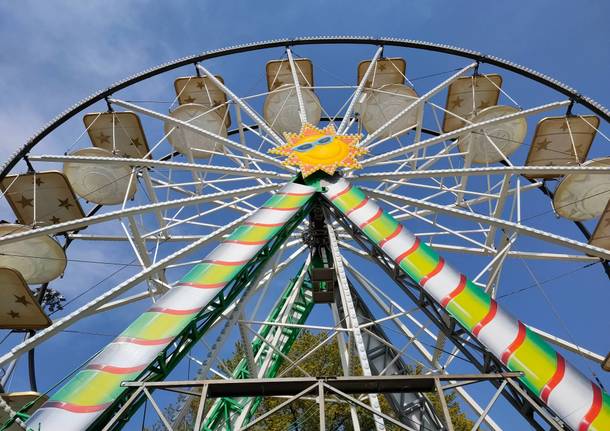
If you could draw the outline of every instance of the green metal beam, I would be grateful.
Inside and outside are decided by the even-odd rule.
[[[224,397],[216,400],[209,412],[202,427],[202,431],[221,430],[223,425],[230,430],[231,414],[240,414],[246,406],[249,406],[245,424],[250,420],[262,403],[263,397],[257,397],[250,403],[251,399],[246,397],[239,399]],[[288,313],[288,323],[303,324],[307,319],[314,305],[312,297],[312,284],[307,275],[299,288],[299,292]],[[255,355],[261,352],[257,362],[259,366],[268,354],[273,355],[271,362],[263,377],[270,378],[276,377],[284,360],[282,356],[272,351],[259,337],[255,337],[252,342],[252,350]],[[288,327],[281,328],[271,325],[262,325],[258,333],[261,337],[266,338],[279,330],[286,337],[284,343],[277,348],[285,355],[289,353],[302,328]],[[298,277],[294,277],[290,282],[282,294],[281,298],[265,320],[271,322],[277,322],[283,309],[297,286]],[[246,379],[251,377],[247,359],[243,357],[231,374],[233,379]],[[300,269],[299,274],[303,272],[304,266]]]

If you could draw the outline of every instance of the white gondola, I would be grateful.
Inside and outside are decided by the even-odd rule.
[[[468,133],[458,139],[458,144],[460,151],[470,153],[471,160],[476,163],[492,163],[501,161],[513,154],[519,147],[523,143],[527,133],[527,122],[525,118],[521,117],[508,121],[482,128]],[[515,107],[496,105],[484,109],[468,120],[472,123],[478,123],[515,113],[520,111]]]
[[[299,114],[299,102],[296,87],[291,84],[285,84],[269,93],[265,100],[263,110],[265,120],[276,132],[281,133],[287,132],[298,133],[301,128],[301,120]],[[311,124],[317,125],[321,118],[321,106],[318,98],[312,90],[305,88],[300,88],[304,104],[307,121]]]
[[[292,72],[289,61],[288,59],[269,61],[266,65],[266,75],[268,91],[272,91],[286,84],[294,84]],[[296,67],[296,70],[297,79],[301,87],[314,87],[313,72],[313,64],[310,59],[298,58],[293,60]]]
[[[103,205],[110,205],[121,204],[127,199],[132,199],[136,191],[136,179],[132,172],[132,168],[126,165],[108,163],[72,162],[65,162],[64,167],[64,172],[76,194],[88,201]],[[115,157],[112,153],[101,148],[90,147],[78,150],[70,154],[74,156],[95,157]]]
[[[555,192],[553,203],[556,213],[571,220],[579,221],[591,219],[599,216],[603,213],[610,198],[610,174],[583,174],[571,174],[566,176],[560,183]],[[610,167],[610,158],[598,158],[586,162],[581,165],[584,167],[588,166],[601,167]]]
[[[0,245],[0,267],[12,268],[20,273],[28,284],[40,284],[48,282],[57,278],[63,274],[67,263],[66,255],[63,249],[57,242],[47,235],[40,235],[38,236],[29,238],[11,243]],[[30,227],[16,224],[0,224],[0,237],[33,230]]]
[[[360,114],[361,121],[368,133],[373,133],[383,125],[410,105],[417,99],[417,94],[411,87],[401,84],[389,84],[376,89],[366,90],[364,94],[358,110]],[[389,127],[382,133],[382,137],[399,136],[411,130],[417,123],[417,117],[418,113],[417,109],[413,109],[400,117]]]
[[[174,149],[184,155],[192,154],[193,157],[199,159],[206,159],[210,157],[212,152],[216,152],[220,150],[222,146],[215,138],[198,133],[176,125],[167,121],[164,129],[170,143]],[[218,113],[203,105],[190,103],[179,106],[169,114],[172,118],[186,122],[194,126],[207,131],[224,138],[228,137],[226,125],[221,117]]]

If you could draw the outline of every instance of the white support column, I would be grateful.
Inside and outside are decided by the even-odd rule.
[[[345,260],[343,261],[347,269],[353,274],[367,292],[384,311],[388,313],[395,309],[401,311],[405,310],[398,304],[387,297],[388,303],[378,295],[372,282],[354,268]],[[398,319],[392,319],[392,321],[397,327],[409,340],[413,340],[413,345],[426,360],[431,368],[436,368],[433,358],[434,355],[420,342],[416,338],[416,337],[407,326]],[[455,389],[460,396],[473,411],[478,415],[482,415],[483,409],[468,393],[463,387],[456,387]],[[493,420],[489,415],[483,419],[488,426],[495,431],[501,431],[501,429]],[[407,315],[421,329],[423,329],[423,325],[412,317]],[[444,374],[448,374],[448,371],[444,369],[438,369]],[[429,334],[434,341],[434,334],[429,333]]]
[[[344,376],[350,376],[349,361],[349,353],[347,345],[344,337],[342,333],[338,333],[336,337],[338,345],[340,359]],[[352,421],[352,424],[354,431],[360,431],[360,425],[357,414],[355,406],[350,405],[350,413]],[[330,305],[335,324],[335,326],[339,328],[341,324],[338,310],[335,302],[332,302]]]
[[[330,247],[333,259],[333,263],[337,277],[340,295],[344,312],[347,318],[346,325],[351,331],[353,340],[359,357],[362,370],[364,376],[371,376],[372,374],[359,324],[343,264],[343,260],[338,245],[334,230],[330,224],[327,224],[328,233],[330,242]],[[371,392],[368,396],[371,407],[374,411],[381,412],[381,408],[379,402],[377,394]],[[374,420],[376,431],[385,431],[385,425],[383,419],[379,416],[375,415]]]

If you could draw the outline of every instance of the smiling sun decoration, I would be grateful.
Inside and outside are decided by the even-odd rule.
[[[362,167],[355,157],[368,153],[367,149],[356,147],[362,135],[337,135],[333,124],[321,129],[306,122],[299,133],[284,133],[287,144],[269,150],[269,153],[282,155],[288,157],[283,163],[287,165],[299,167],[304,178],[319,170],[323,171],[330,175],[334,174],[338,167],[356,169]]]

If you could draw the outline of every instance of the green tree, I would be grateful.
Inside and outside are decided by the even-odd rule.
[[[318,406],[312,393],[310,398],[297,400],[269,417],[254,428],[258,431],[269,430],[307,431],[319,429],[319,415]],[[343,372],[340,359],[338,345],[334,339],[318,349],[298,365],[312,376],[342,376]],[[329,431],[353,431],[349,404],[340,400],[327,399],[325,407],[326,426]],[[304,330],[295,342],[288,356],[293,361],[303,357],[326,339],[328,334],[324,332],[315,334]],[[455,431],[470,431],[473,424],[462,411],[456,399],[456,392],[447,392],[446,398]],[[244,355],[244,346],[237,342],[234,353],[220,365],[225,370],[233,370]],[[362,430],[374,430],[372,414],[362,408],[356,408]],[[273,408],[285,400],[281,398],[265,398],[257,412],[257,416]],[[198,400],[192,400],[183,429],[192,429]],[[440,401],[436,393],[425,394],[441,419],[443,416]],[[396,417],[386,398],[380,394],[379,399],[382,411],[392,417]],[[352,375],[361,375],[361,370],[357,356],[351,355]],[[298,368],[293,367],[282,377],[300,377],[305,375]],[[280,375],[291,365],[285,360],[280,370]],[[390,430],[399,429],[386,421],[386,428]],[[416,368],[412,371],[419,374],[421,370]],[[207,409],[214,400],[210,400]]]

